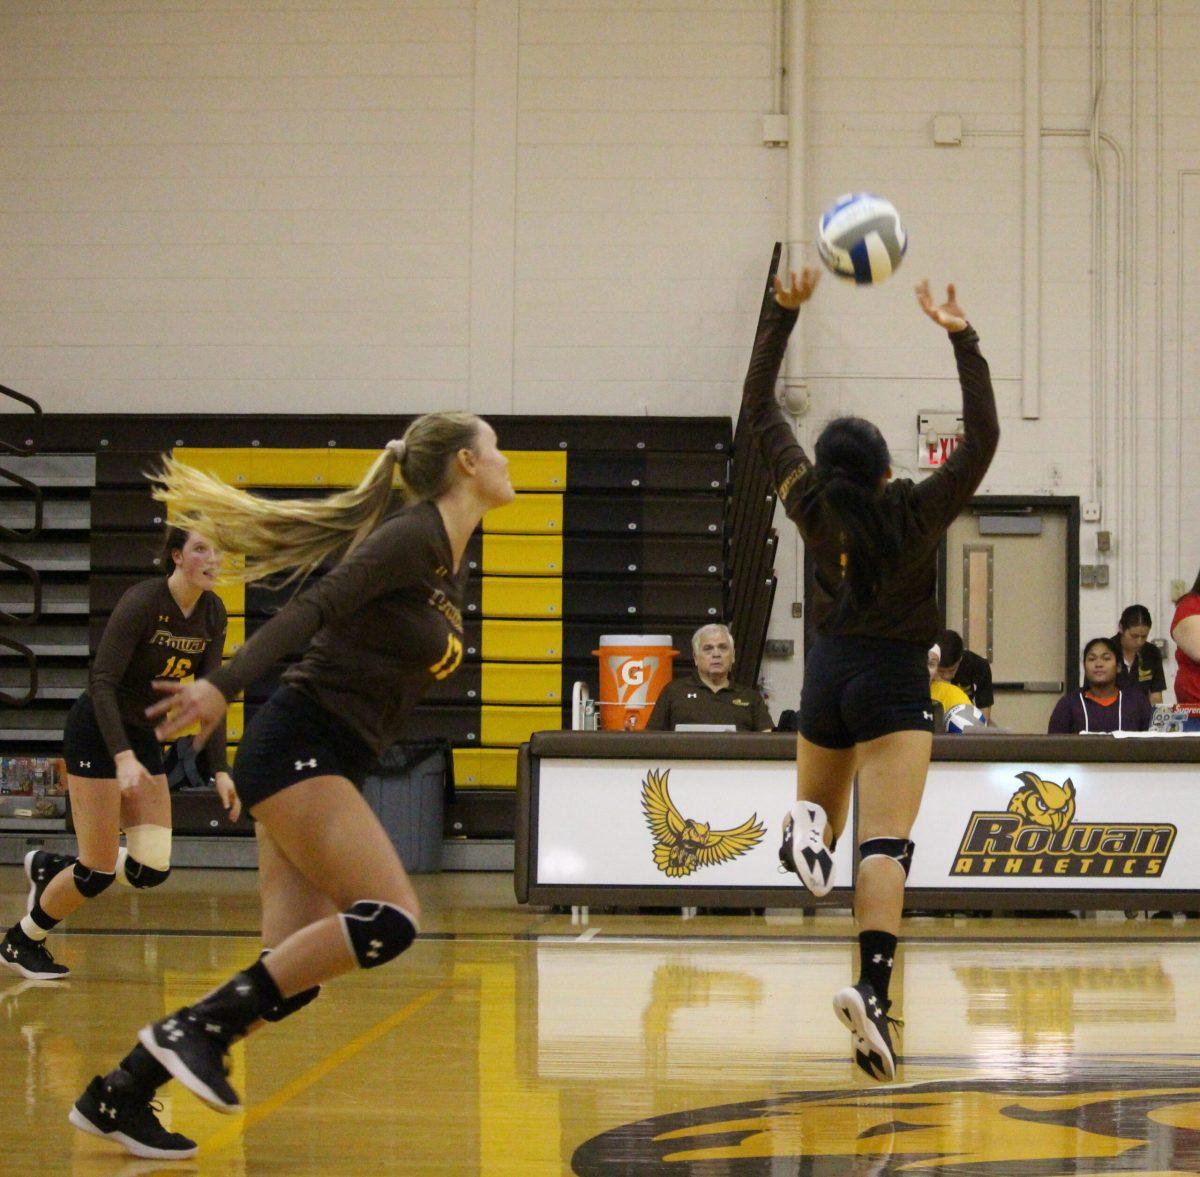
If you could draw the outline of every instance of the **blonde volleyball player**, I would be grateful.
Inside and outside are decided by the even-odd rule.
[[[218,728],[230,700],[292,650],[305,650],[268,702],[254,715],[240,744],[235,771],[238,795],[257,823],[264,942],[271,950],[204,999],[140,1030],[138,1044],[114,1072],[94,1079],[71,1112],[72,1124],[106,1136],[141,1156],[189,1156],[196,1148],[184,1137],[175,1149],[149,1152],[104,1120],[110,1091],[132,1091],[144,1101],[171,1075],[220,1112],[236,1112],[241,1102],[225,1076],[229,1045],[263,1021],[279,1021],[315,998],[322,983],[353,969],[381,966],[405,952],[418,934],[418,899],[391,841],[361,795],[361,783],[381,752],[403,737],[408,716],[429,684],[454,672],[462,658],[461,596],[467,570],[460,564],[468,541],[485,512],[514,498],[507,464],[489,424],[467,413],[422,416],[376,461],[359,488],[317,503],[265,501],[168,462],[160,494],[172,518],[205,530],[213,542],[248,556],[248,578],[291,570],[305,575],[330,558],[342,557],[319,581],[293,599],[247,641],[233,660],[206,680],[172,687],[151,713],[164,718],[157,732],[162,739],[197,721],[203,738]],[[398,469],[408,504],[385,519]]]
[[[834,996],[835,1011],[852,1032],[855,1063],[875,1080],[894,1079],[897,1064],[889,1031],[889,986],[913,845],[909,838],[924,788],[933,740],[926,654],[940,626],[936,597],[937,555],[942,536],[981,483],[998,444],[999,427],[988,367],[951,285],[945,302],[937,306],[925,281],[916,287],[920,309],[950,335],[963,395],[964,439],[950,459],[922,483],[892,478],[888,448],[878,428],[864,419],[849,417],[830,421],[816,441],[814,464],[797,443],[774,398],[775,381],[799,308],[812,296],[820,273],[813,267],[785,284],[774,278],[775,297],[760,326],[744,387],[745,407],[786,512],[797,525],[816,563],[818,639],[807,657],[797,739],[798,801],[785,820],[780,858],[816,896],[832,888],[833,850],[845,824],[852,782],[858,777],[857,810],[860,861],[855,896],[861,967],[858,982]]]

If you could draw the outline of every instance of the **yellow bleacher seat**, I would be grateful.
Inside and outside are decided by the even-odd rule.
[[[481,741],[484,745],[516,747],[527,741],[533,732],[547,730],[562,730],[562,712],[560,707],[514,706],[500,706],[484,705],[481,709]]]
[[[562,672],[559,664],[515,663],[497,663],[485,662],[482,667],[482,702],[487,703],[512,703],[545,704],[561,702]]]
[[[563,495],[549,494],[518,494],[512,502],[487,513],[483,518],[482,525],[485,533],[514,533],[537,534],[561,533],[563,529]]]
[[[177,461],[206,473],[210,473],[228,483],[243,486],[251,483],[251,456],[255,451],[249,447],[221,448],[177,447],[172,452]]]
[[[251,450],[250,467],[250,484],[258,486],[283,487],[327,487],[329,483],[329,448],[315,449],[255,448]]]
[[[516,535],[501,534],[483,536],[482,570],[484,574],[519,575],[542,575],[561,576],[563,569],[563,541],[561,535]]]
[[[305,487],[312,486],[348,487],[357,485],[381,452],[388,438],[382,436],[376,449],[341,449],[337,447],[178,447],[172,452],[177,460],[239,486]],[[508,451],[512,484],[521,492],[562,492],[567,480],[567,455],[565,451]]]
[[[226,736],[227,742],[240,741],[244,730],[245,723],[244,704],[239,702],[230,704],[226,717]]]
[[[562,617],[563,589],[561,579],[548,577],[500,577],[484,576],[482,586],[482,612],[485,617],[534,618],[558,618]]]
[[[494,620],[485,618],[482,623],[482,659],[496,661],[560,661],[563,654],[563,633],[561,621]]]
[[[228,616],[226,638],[223,652],[226,658],[232,656],[245,643],[245,618],[241,616]]]
[[[218,582],[214,591],[224,604],[228,615],[245,617],[245,585],[240,582]]]
[[[507,748],[484,748],[480,749],[456,749],[453,752],[455,789],[511,789],[516,787],[518,750]]]
[[[567,451],[506,451],[509,462],[509,472],[513,487],[520,491],[561,491],[567,486]]]

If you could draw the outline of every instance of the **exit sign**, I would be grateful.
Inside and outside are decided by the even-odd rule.
[[[943,465],[963,440],[963,419],[960,413],[941,411],[922,411],[918,417],[918,469],[934,469]]]

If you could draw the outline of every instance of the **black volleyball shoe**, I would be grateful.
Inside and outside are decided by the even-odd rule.
[[[138,1034],[139,1041],[159,1063],[195,1095],[219,1113],[232,1114],[242,1111],[239,1096],[228,1082],[226,1060],[229,1046],[224,1027],[185,1007],[168,1017],[144,1027]]]
[[[902,1021],[888,1017],[889,1002],[885,1004],[879,1001],[873,986],[864,982],[840,990],[833,999],[834,1011],[852,1033],[855,1064],[875,1081],[885,1082],[895,1079],[897,1062],[891,1041],[890,1026],[902,1027]]]
[[[71,969],[55,961],[44,941],[35,940],[25,934],[19,925],[14,925],[8,931],[0,945],[0,963],[29,980],[57,980],[69,975]]]
[[[80,1131],[112,1141],[136,1157],[150,1159],[182,1159],[196,1156],[198,1149],[196,1143],[184,1135],[166,1130],[155,1115],[163,1109],[157,1100],[146,1099],[134,1089],[124,1090],[99,1076],[95,1076],[73,1106],[68,1116],[69,1122]]]

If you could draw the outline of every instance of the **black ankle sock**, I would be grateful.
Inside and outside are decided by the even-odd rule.
[[[220,1035],[230,1041],[244,1033],[251,1024],[261,1018],[264,1013],[283,1001],[283,997],[271,976],[261,961],[256,961],[252,966],[237,974],[212,994],[192,1006],[188,1012],[195,1019],[203,1019],[221,1026]]]
[[[48,933],[57,926],[60,920],[54,917],[49,916],[42,907],[40,900],[35,900],[28,914],[33,923],[43,931]]]
[[[122,1088],[121,1076],[127,1076],[131,1082],[134,1091],[148,1100],[156,1090],[170,1079],[170,1073],[139,1042],[119,1064],[118,1068],[105,1077],[105,1081],[111,1083],[118,1088]]]
[[[11,926],[6,934],[6,938],[11,938],[19,944],[25,946],[40,943],[27,934],[21,926],[20,920]]]
[[[881,931],[868,930],[859,933],[860,959],[860,974],[858,983],[868,982],[874,989],[885,1010],[889,1003],[888,991],[898,942],[897,936]]]

